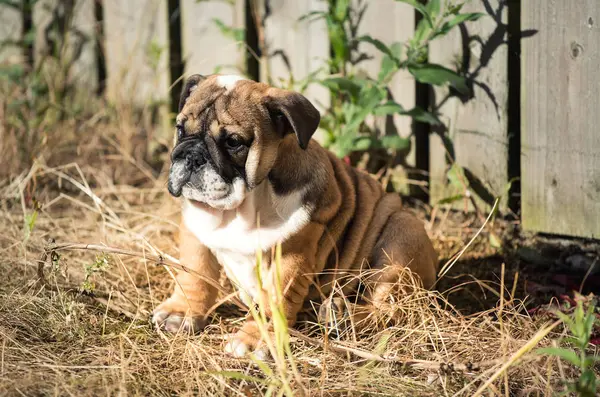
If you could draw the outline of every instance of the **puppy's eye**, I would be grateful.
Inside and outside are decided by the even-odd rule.
[[[177,136],[177,140],[181,140],[184,136],[184,130],[183,126],[176,126]]]
[[[228,149],[236,149],[240,148],[243,144],[242,140],[237,136],[233,135],[231,135],[225,140],[225,144]]]

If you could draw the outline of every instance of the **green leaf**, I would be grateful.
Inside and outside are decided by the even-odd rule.
[[[390,50],[392,55],[397,59],[399,60],[401,58],[403,50],[403,45],[405,45],[401,42],[393,42],[389,47]]]
[[[350,2],[349,0],[337,0],[335,3],[335,8],[334,15],[336,20],[341,22],[345,20],[349,10]]]
[[[456,188],[464,191],[467,187],[466,185],[467,181],[465,177],[463,168],[456,163],[453,163],[451,167],[447,173],[447,177],[450,185]]]
[[[585,364],[586,367],[590,367],[594,365],[596,362],[600,362],[600,356],[595,356],[587,355],[584,360]]]
[[[393,101],[389,101],[380,105],[374,110],[373,114],[376,116],[384,116],[394,114],[403,114],[407,111],[399,104]]]
[[[592,313],[586,313],[586,316],[584,326],[584,330],[586,338],[586,346],[589,342],[589,340],[593,332],[594,325],[596,321],[596,319],[595,315],[592,310]],[[593,305],[589,305],[592,309],[593,311]]]
[[[388,135],[384,136],[380,139],[380,143],[383,148],[395,150],[404,150],[410,148],[410,139],[402,137],[398,135]]]
[[[571,336],[567,336],[562,338],[562,341],[568,344],[570,344],[574,346],[579,346],[580,342],[579,339],[575,338]]]
[[[447,7],[445,15],[454,15],[459,14],[465,4],[465,2],[461,3],[455,4],[447,4]]]
[[[360,92],[362,88],[362,84],[360,84],[355,80],[347,78],[341,77],[329,77],[331,78],[326,78],[320,81],[321,84],[328,88],[341,91],[344,91],[348,93],[354,98],[358,98]]]
[[[344,134],[338,138],[332,148],[335,153],[337,157],[341,158],[344,157],[350,153],[355,149],[354,139],[353,134]]]
[[[371,149],[373,145],[373,138],[366,136],[360,136],[354,139],[354,150],[359,151],[365,151]]]
[[[440,13],[441,5],[441,0],[428,0],[426,7],[427,12],[428,12],[431,17],[431,19],[435,19],[438,14]]]
[[[442,125],[441,121],[433,114],[424,110],[420,107],[416,107],[407,111],[401,105],[393,101],[389,101],[377,107],[374,111],[374,115],[379,116],[394,114],[409,116],[415,120],[421,122],[427,123],[433,125]]]
[[[467,21],[475,21],[488,14],[484,13],[467,13],[461,14],[456,15],[453,19],[444,23],[440,29],[436,33],[433,37],[443,36],[447,34],[451,29],[458,25]]]
[[[421,13],[428,22],[430,26],[433,26],[434,24],[430,15],[426,7],[417,0],[395,0],[409,5],[416,9],[419,13]]]
[[[335,60],[339,63],[345,62],[348,57],[348,53],[349,49],[347,42],[346,32],[343,26],[332,19],[329,14],[326,19],[328,26],[328,32],[331,46],[333,50]]]
[[[387,55],[393,60],[399,63],[399,61],[394,54],[391,49],[382,42],[379,40],[372,37],[368,35],[365,35],[355,39],[360,42],[365,42],[371,44],[377,48],[378,50]]]
[[[398,69],[396,61],[389,56],[385,54],[382,58],[380,69],[378,76],[378,82],[385,83]]]
[[[428,64],[413,64],[408,67],[409,71],[419,82],[429,84],[440,86],[447,84],[451,84],[456,89],[463,94],[468,94],[469,90],[464,77],[449,69],[437,64]]]
[[[537,353],[540,354],[550,355],[559,357],[573,364],[574,365],[579,367],[581,363],[580,359],[576,352],[567,349],[555,347],[549,347],[547,348],[541,348],[537,350]]]
[[[580,376],[578,382],[579,386],[577,395],[582,397],[593,396],[597,396],[596,391],[597,393],[598,383],[595,372],[592,370],[587,368]]]
[[[243,42],[245,39],[245,29],[236,28],[231,26],[226,25],[222,20],[217,18],[213,18],[213,21],[220,30],[221,34],[232,39],[237,42]]]
[[[348,122],[345,128],[351,132],[356,131],[369,115],[372,114],[377,105],[384,99],[385,92],[384,92],[378,87],[373,85],[363,86],[359,94],[357,106],[353,107],[353,111],[350,117],[348,117]]]
[[[25,233],[26,239],[28,239],[33,231],[38,216],[38,212],[36,211],[31,212],[33,213],[27,214],[26,214],[25,218],[25,222],[26,228]]]
[[[489,236],[489,240],[490,244],[492,247],[497,249],[502,247],[501,241],[500,239],[495,233],[491,232]]]
[[[571,318],[572,317],[570,317],[564,313],[558,310],[554,310],[552,313],[558,317],[569,329],[572,334],[576,335],[576,329],[575,324]]]
[[[465,196],[461,194],[457,195],[456,195],[448,197],[442,199],[437,202],[438,205],[449,204],[462,200]]]
[[[419,107],[416,107],[412,109],[403,113],[405,115],[410,116],[415,120],[421,122],[427,123],[435,126],[442,125],[442,123],[437,116],[432,113],[428,112],[423,109]]]
[[[387,92],[384,87],[379,86],[369,82],[363,85],[359,94],[358,103],[360,107],[368,108],[371,113],[381,101],[384,100],[387,95]]]
[[[417,26],[413,39],[412,38],[413,43],[419,43],[424,40],[427,36],[432,30],[433,28],[429,22],[425,19],[421,19],[423,20],[420,20]]]
[[[403,47],[402,43],[396,42],[391,45],[388,49],[390,52],[390,54],[385,54],[382,58],[378,80],[381,83],[386,83],[400,67],[400,61],[402,54]]]

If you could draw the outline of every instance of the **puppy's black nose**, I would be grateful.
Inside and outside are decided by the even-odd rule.
[[[175,147],[172,152],[171,157],[173,163],[182,162],[188,170],[192,171],[196,170],[206,163],[208,154],[208,151],[203,140],[191,140],[182,142]]]
[[[201,168],[207,161],[209,155],[204,141],[200,139],[190,139],[180,142],[173,150],[171,156],[172,163],[169,176],[168,187],[169,193],[175,197],[181,196],[183,187],[189,182],[193,173]]]
[[[207,162],[203,155],[197,151],[191,151],[185,156],[184,163],[187,170],[193,171],[198,169]]]

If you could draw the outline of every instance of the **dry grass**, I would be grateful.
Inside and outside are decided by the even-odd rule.
[[[489,246],[489,230],[509,240],[511,231],[505,222],[489,223],[439,284],[440,292],[418,291],[398,298],[374,315],[396,323],[356,332],[352,327],[341,330],[336,338],[329,337],[318,327],[300,327],[300,331],[290,330],[291,357],[261,366],[250,359],[235,360],[222,353],[226,338],[243,320],[243,313],[230,304],[218,309],[205,332],[195,337],[163,335],[149,325],[149,313],[171,289],[174,258],[158,265],[147,257],[176,258],[177,203],[166,194],[164,173],[157,173],[132,155],[134,149],[121,146],[123,125],[99,115],[95,122],[58,124],[51,130],[62,137],[48,142],[44,159],[19,173],[11,172],[0,184],[0,269],[3,275],[0,285],[0,395],[253,395],[285,390],[286,385],[300,395],[346,395],[469,396],[485,385],[485,395],[544,395],[557,388],[562,378],[573,372],[553,359],[527,354],[536,342],[547,346],[555,332],[549,333],[550,318],[530,318],[523,300],[521,281],[515,278],[515,269],[500,250]],[[481,220],[447,212],[413,207],[426,222],[441,256],[448,259],[461,250],[482,226]],[[58,244],[72,242],[104,245],[138,253],[138,257],[85,250],[61,250],[39,265],[50,238]],[[471,269],[475,277],[460,274],[470,263],[480,267]],[[84,280],[89,293],[80,292]]]

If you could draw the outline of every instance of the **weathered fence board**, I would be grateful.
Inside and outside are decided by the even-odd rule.
[[[0,42],[4,44],[0,48],[0,64],[4,63],[17,64],[21,62],[23,58],[23,53],[18,43],[21,39],[23,27],[20,9],[3,4],[5,5],[0,5]]]
[[[89,94],[97,89],[98,81],[98,74],[96,48],[96,24],[93,0],[79,0],[71,2],[67,2],[56,0],[41,0],[34,5],[33,20],[36,34],[34,46],[35,61],[38,66],[42,62],[47,71],[46,79],[50,85],[71,84],[77,84],[77,91]]]
[[[262,63],[261,74],[261,80],[281,87],[298,89],[298,85],[294,86],[292,82],[300,82],[308,77],[312,73],[325,66],[330,54],[329,41],[326,26],[324,20],[298,20],[311,11],[321,11],[326,10],[326,2],[315,0],[269,0],[267,9],[262,10],[264,14],[264,37],[267,54]],[[315,84],[311,84],[304,93],[321,111],[329,105],[329,93],[327,89]]]
[[[165,1],[159,0],[130,0],[126,1],[112,0],[104,0],[104,12],[105,52],[107,67],[107,94],[110,99],[120,103],[129,102],[141,105],[146,105],[151,102],[168,100],[169,96],[170,77],[168,61],[169,57],[167,14],[167,5]]]
[[[600,1],[529,0],[520,4],[522,30],[538,33],[524,35],[521,41],[521,213],[524,229],[567,235],[600,238],[600,138],[596,130],[600,124],[600,81],[597,77],[600,60]],[[472,0],[463,7],[463,12],[485,12],[488,16],[455,29],[447,37],[430,42],[430,62],[466,72],[472,85],[471,96],[456,96],[451,89],[435,87],[431,104],[438,111],[448,131],[435,130],[430,139],[430,162],[431,200],[434,205],[442,199],[471,193],[483,199],[476,202],[491,204],[496,197],[502,197],[501,206],[506,207],[509,169],[509,141],[510,133],[508,107],[508,2],[513,6],[519,2],[500,0]],[[161,0],[76,0],[72,2],[56,0],[38,0],[31,18],[36,32],[34,47],[36,64],[56,49],[56,33],[47,27],[69,25],[64,53],[52,68],[43,69],[47,82],[67,78],[93,90],[98,82],[97,45],[104,45],[108,98],[115,103],[159,107],[161,118],[165,122],[170,85],[181,76],[171,76],[169,61],[169,3]],[[186,65],[184,73],[246,73],[246,7],[249,3],[259,14],[257,32],[262,52],[260,79],[282,87],[299,89],[306,78],[318,70],[326,74],[330,48],[325,20],[299,19],[310,12],[327,10],[327,3],[320,0],[275,0],[248,3],[244,0],[180,0],[181,38],[183,57]],[[367,34],[387,44],[405,41],[414,35],[415,13],[410,6],[389,0],[352,0],[353,4],[367,4],[367,9],[358,33]],[[17,63],[23,61],[23,21],[28,19],[19,9],[2,4],[0,12],[0,63]],[[398,73],[390,87],[395,100],[408,109],[415,105],[415,83],[407,73]],[[382,55],[370,45],[362,43],[359,48],[374,57],[360,65],[371,77],[377,77]],[[323,111],[329,104],[329,91],[313,83],[303,93]],[[411,136],[411,119],[394,117],[394,123],[376,122],[388,132],[395,129],[403,136]],[[103,6],[104,38],[97,38],[95,8]],[[62,63],[74,63],[67,74],[54,73]],[[65,8],[75,3],[72,21],[64,21]],[[454,162],[465,172],[447,173]],[[172,132],[170,128],[164,128],[163,142]],[[171,33],[178,35],[180,26],[172,25]],[[408,154],[407,165],[413,165],[414,155]],[[467,197],[458,206],[471,206]],[[145,122],[152,118],[145,112]]]
[[[183,54],[186,75],[197,73],[203,74],[222,73],[245,74],[244,60],[245,48],[244,42],[236,40],[234,36],[236,31],[241,34],[243,31],[245,19],[244,0],[227,1],[219,0],[181,0]],[[219,27],[221,23],[224,31]]]
[[[596,0],[583,0],[575,2],[560,0],[530,0],[522,4],[522,29],[537,29],[538,33],[522,41],[522,133],[521,137],[522,199],[522,214],[523,226],[528,230],[600,238],[600,136],[598,130],[600,123],[600,80],[597,75],[600,64],[600,3]]]
[[[508,164],[508,124],[507,111],[508,103],[507,46],[507,2],[502,0],[474,0],[463,6],[463,12],[482,12],[488,15],[475,22],[454,30],[446,37],[432,42],[430,48],[430,61],[454,69],[457,63],[467,72],[474,81],[472,97],[464,103],[457,97],[448,97],[449,89],[436,89],[432,103],[434,107],[438,106],[442,115],[441,119],[447,127],[446,136],[449,142],[444,144],[439,134],[432,134],[430,141],[430,195],[433,205],[442,199],[466,194],[465,187],[470,185],[469,192],[475,191],[488,205],[493,203],[495,197],[503,196],[502,207],[507,202]],[[464,169],[465,177],[457,172],[458,180],[464,180],[463,186],[448,183],[447,172],[452,162],[447,160],[447,154]],[[459,206],[469,205],[467,198]]]
[[[359,28],[359,35],[368,35],[381,41],[388,46],[396,42],[406,43],[414,34],[415,22],[415,15],[414,8],[406,4],[385,0],[370,0],[362,3],[366,4],[366,10]],[[415,80],[407,71],[400,71],[394,77],[390,85],[390,91],[393,99],[407,109],[415,107]],[[371,58],[359,64],[359,68],[365,69],[369,76],[376,79],[381,68],[382,53],[369,44],[361,43],[359,47],[360,51],[366,53]],[[410,117],[394,116],[392,126],[387,123],[385,117],[377,121],[377,125],[386,132],[394,132],[404,137],[410,137],[412,133]],[[410,165],[414,166],[414,150],[408,154],[407,160]],[[396,131],[387,131],[392,129]]]

